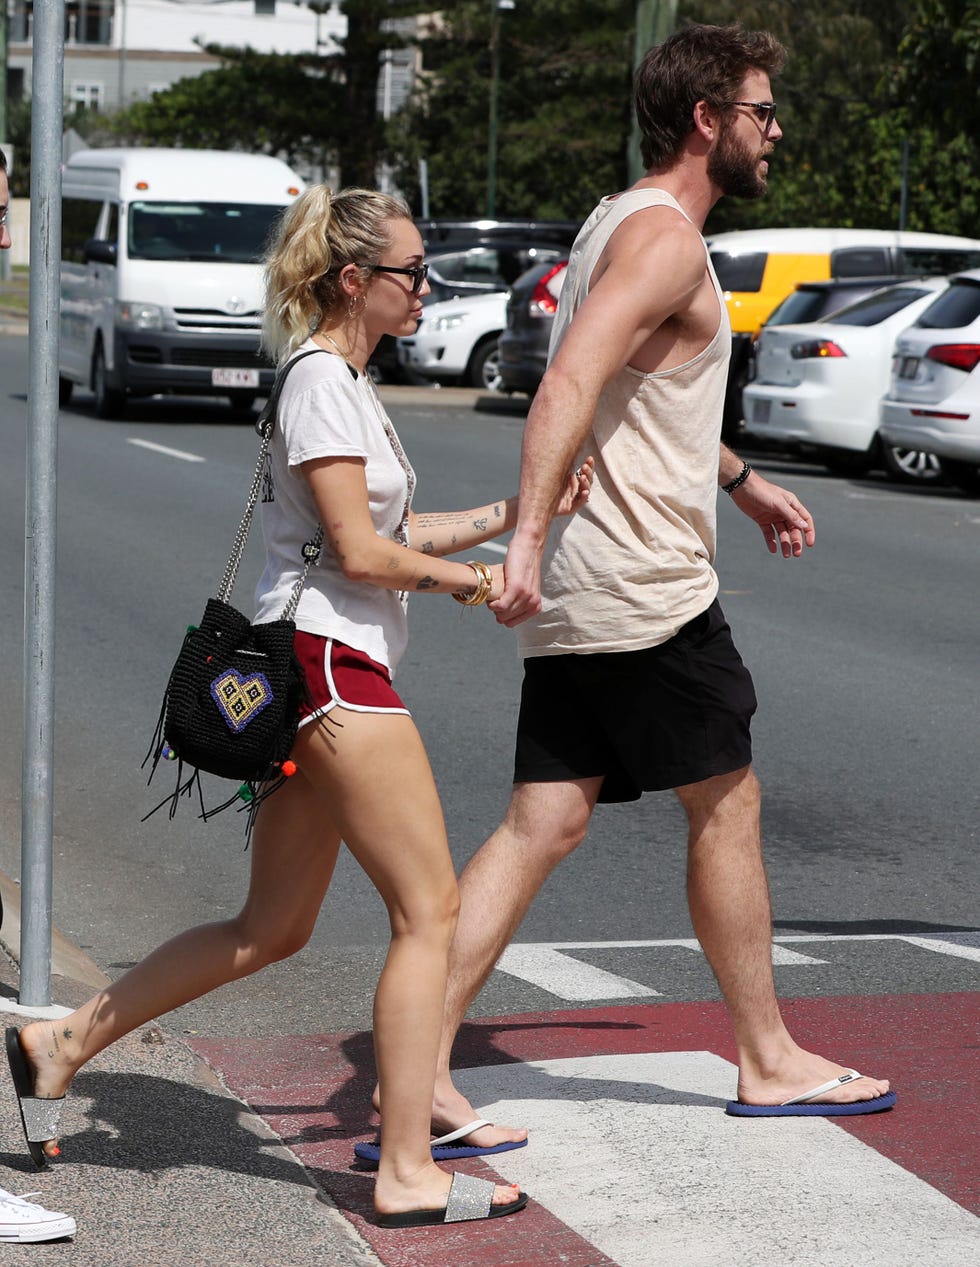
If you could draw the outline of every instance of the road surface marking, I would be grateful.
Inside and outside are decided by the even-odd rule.
[[[172,448],[139,438],[129,437],[127,443],[184,461],[193,462],[206,462],[204,457],[184,451]]]
[[[677,939],[541,943],[511,943],[497,964],[498,970],[542,989],[563,1000],[576,1002],[631,997],[659,997],[660,992],[641,983],[593,966],[562,952],[571,951],[682,948],[702,953],[697,939]],[[939,954],[980,962],[980,933],[926,935],[896,934],[805,934],[781,935],[773,938],[772,961],[775,966],[820,966],[828,961],[789,948],[788,943],[875,942],[901,942]]]
[[[928,1261],[930,1267],[960,1267],[977,1260],[980,1220],[941,1192],[828,1120],[797,1118],[743,1120],[726,1117],[721,1109],[736,1087],[737,1068],[710,1051],[694,1051],[581,1057],[499,1065],[456,1071],[457,1086],[492,1120],[529,1126],[530,1146],[493,1159],[501,1173],[621,1267],[837,1267],[889,1267]]]

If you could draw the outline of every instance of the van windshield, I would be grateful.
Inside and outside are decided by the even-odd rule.
[[[280,206],[230,203],[189,203],[135,202],[129,205],[127,251],[131,259],[245,263],[254,263],[261,260],[273,226],[285,207]]]

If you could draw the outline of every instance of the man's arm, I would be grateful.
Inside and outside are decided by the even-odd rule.
[[[689,305],[705,277],[704,247],[697,232],[677,214],[661,207],[635,213],[614,233],[593,276],[601,272],[571,324],[537,391],[524,428],[517,525],[505,560],[505,593],[490,605],[500,623],[511,627],[540,611],[540,564],[549,526],[568,471],[589,433],[600,392],[606,383],[627,364],[668,318]]]
[[[747,464],[730,449],[722,443],[719,461],[719,484],[723,489],[732,484],[730,496],[739,509],[759,525],[770,553],[781,552],[784,558],[801,556],[804,544],[810,548],[815,543],[815,528],[812,516],[794,494],[768,481],[751,469],[746,473]]]

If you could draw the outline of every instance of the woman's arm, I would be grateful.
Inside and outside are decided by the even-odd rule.
[[[383,588],[419,592],[473,594],[479,585],[475,570],[464,563],[449,562],[384,538],[377,533],[371,515],[363,461],[358,458],[339,457],[313,460],[303,464],[302,469],[312,491],[327,543],[346,578]],[[502,566],[496,565],[491,569],[493,576],[492,598],[502,591]],[[474,536],[472,528],[461,548],[487,537]]]
[[[513,528],[517,515],[517,498],[511,497],[482,507],[459,511],[410,513],[409,535],[412,546],[424,554],[438,557],[464,550],[496,537]]]
[[[409,535],[412,545],[423,553],[437,557],[469,549],[512,529],[517,521],[518,499],[510,497],[482,507],[460,511],[410,513]],[[560,516],[575,513],[588,499],[593,476],[594,458],[588,457],[577,470],[568,475],[555,513]]]

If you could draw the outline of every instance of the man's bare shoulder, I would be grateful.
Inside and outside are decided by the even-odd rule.
[[[668,301],[669,312],[681,307],[700,287],[705,276],[707,258],[703,239],[695,226],[677,209],[667,206],[654,206],[633,212],[611,235],[592,279],[592,289],[600,289],[603,283],[619,291],[625,286],[636,295],[647,294],[659,309],[662,301]]]
[[[611,255],[655,254],[659,257],[665,254],[675,259],[681,267],[691,263],[703,272],[706,257],[703,239],[694,224],[682,213],[672,206],[663,205],[643,208],[632,213],[614,230],[607,247]]]

